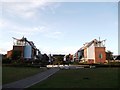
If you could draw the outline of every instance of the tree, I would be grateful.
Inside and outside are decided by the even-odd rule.
[[[53,56],[54,60],[53,64],[63,64],[63,61],[64,55],[55,55]]]
[[[48,58],[47,54],[43,54],[42,57],[42,58],[41,62],[42,66],[47,66],[45,65],[49,64],[49,56]]]
[[[106,61],[107,59],[109,64],[110,60],[113,60],[113,52],[112,52],[108,50],[106,53]]]
[[[66,56],[66,64],[68,64],[69,65],[71,61],[71,54],[67,55]]]
[[[21,51],[15,50],[12,52],[12,58],[13,60],[17,60],[21,58]]]

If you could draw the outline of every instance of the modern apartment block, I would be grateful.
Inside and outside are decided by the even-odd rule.
[[[82,47],[77,51],[75,55],[76,55],[76,60],[81,61],[79,62],[93,63],[104,63],[106,60],[106,55],[105,48],[106,50],[105,45],[105,40],[100,41],[100,40],[95,39],[90,42],[86,43],[85,43],[83,47]]]
[[[20,56],[21,59],[36,59],[36,56],[40,56],[41,54],[39,50],[39,48],[38,50],[32,41],[28,41],[27,38],[22,37],[24,38],[20,39],[13,38],[14,42],[13,40],[13,49],[7,52],[7,58],[11,57],[12,53],[15,51],[19,51],[21,55]]]

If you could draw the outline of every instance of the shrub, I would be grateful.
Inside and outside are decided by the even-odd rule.
[[[10,64],[12,61],[12,59],[8,58],[4,59],[2,59],[2,63],[5,64]]]

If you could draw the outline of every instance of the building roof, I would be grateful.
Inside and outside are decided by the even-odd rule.
[[[94,43],[98,43],[98,42],[102,43],[96,39],[93,40],[86,45],[85,47],[89,47],[90,46]]]
[[[98,41],[97,39],[93,39],[93,40],[82,45],[85,45],[78,50],[79,51],[84,50],[86,48],[90,46],[94,43],[98,44],[96,43],[102,43],[102,41]]]
[[[37,50],[38,50],[34,44],[33,41],[28,41],[27,38],[26,39],[23,35],[22,39],[17,39],[13,37],[13,39],[17,40],[18,41],[24,41],[29,43],[31,47]]]
[[[113,55],[113,57],[116,57],[115,60],[120,60],[120,55]]]
[[[22,39],[18,39],[13,37],[13,39],[17,40],[18,41],[27,41],[27,38],[22,37]]]
[[[90,47],[88,46],[93,45],[91,44],[98,41],[95,39],[90,42],[88,42],[82,45],[85,45],[78,50],[79,51],[80,49],[80,51],[86,48],[86,47]]]

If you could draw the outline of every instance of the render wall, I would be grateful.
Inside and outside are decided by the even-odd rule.
[[[87,48],[87,59],[95,59],[95,55],[94,50],[95,52],[94,42],[92,45]]]

